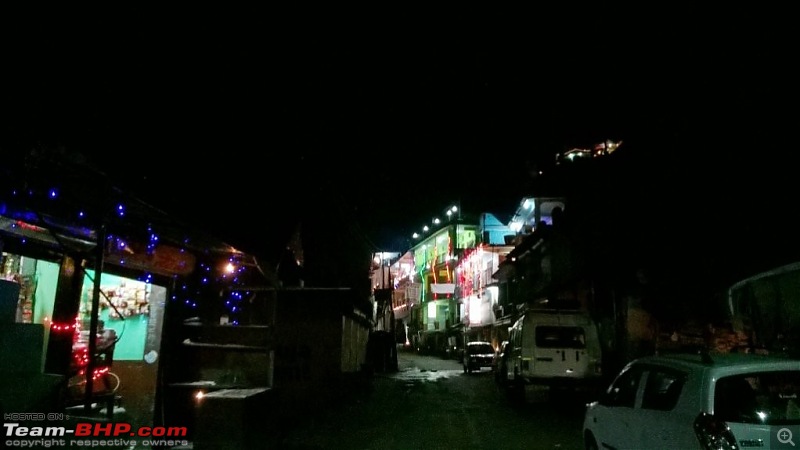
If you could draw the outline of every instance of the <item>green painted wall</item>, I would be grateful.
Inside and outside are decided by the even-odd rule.
[[[127,317],[122,320],[118,318],[108,318],[112,308],[102,308],[98,318],[104,322],[104,327],[115,331],[119,340],[116,345],[113,356],[114,360],[132,360],[139,361],[143,358],[146,339],[147,335],[148,315],[140,314]],[[101,285],[104,289],[109,286],[118,286],[124,283],[128,285],[145,284],[137,280],[104,273],[101,279]],[[82,303],[91,304],[91,297],[93,286],[94,271],[88,270],[83,283]]]
[[[36,266],[36,283],[35,299],[33,315],[33,323],[45,324],[45,317],[48,321],[51,319],[53,311],[59,272],[59,264],[41,260],[38,260]],[[49,322],[47,322],[48,327],[44,328],[47,330],[49,326]]]

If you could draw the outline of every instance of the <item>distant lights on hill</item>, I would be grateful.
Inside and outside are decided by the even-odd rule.
[[[556,154],[556,164],[559,164],[563,162],[572,162],[579,159],[583,159],[599,157],[608,155],[614,152],[622,145],[623,141],[619,141],[615,142],[611,140],[606,140],[595,145],[593,149],[579,148],[573,148],[565,152]]]

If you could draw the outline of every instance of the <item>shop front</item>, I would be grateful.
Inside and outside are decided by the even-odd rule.
[[[2,276],[4,318],[3,335],[15,335],[15,339],[3,339],[3,355],[23,361],[14,370],[2,370],[2,376],[8,381],[25,377],[47,380],[42,392],[3,392],[4,404],[15,412],[25,412],[46,406],[49,410],[65,408],[72,416],[80,414],[114,416],[115,411],[134,423],[152,423],[156,390],[163,317],[168,291],[166,278],[115,264],[101,264],[102,270],[98,277],[96,270],[86,267],[98,266],[91,260],[73,258],[70,249],[58,249],[48,244],[49,232],[15,220],[1,235],[0,272]],[[105,251],[103,260],[109,259],[114,253]],[[10,219],[3,218],[1,223],[9,224]]]
[[[0,402],[6,412],[66,412],[70,417],[129,423],[133,426],[164,425],[162,381],[167,365],[174,372],[181,355],[166,342],[170,314],[179,318],[208,315],[210,308],[219,317],[229,318],[231,331],[238,330],[237,324],[247,318],[237,315],[243,306],[241,296],[220,302],[219,287],[246,278],[247,256],[228,247],[213,247],[212,243],[203,243],[204,248],[213,250],[203,254],[193,247],[179,248],[162,242],[153,246],[111,235],[99,240],[105,244],[100,248],[90,240],[80,241],[79,248],[61,239],[51,239],[53,232],[25,222],[0,216],[0,302],[1,307],[0,344],[3,358],[11,363],[0,366]]]
[[[92,388],[94,392],[107,399],[106,405],[113,403],[112,407],[124,412],[131,421],[142,424],[152,423],[155,407],[158,371],[160,359],[162,327],[167,291],[167,287],[155,282],[145,282],[133,277],[118,275],[111,267],[100,275],[100,283],[98,309],[93,308],[94,271],[86,271],[82,285],[80,307],[75,326],[76,333],[72,351],[73,361],[67,397],[68,406],[79,409],[73,415],[83,410],[88,387],[85,374],[86,366],[78,362],[87,361],[90,346],[89,337],[92,318],[97,317],[96,334],[96,354],[101,357],[94,369]]]
[[[169,399],[164,386],[184,372],[194,372],[206,368],[200,358],[189,356],[182,332],[194,328],[190,319],[216,317],[216,323],[202,329],[239,335],[239,324],[253,324],[256,308],[251,295],[234,289],[238,284],[257,285],[267,276],[252,257],[113,186],[107,177],[66,159],[48,160],[38,153],[23,165],[0,168],[0,359],[0,413],[65,413],[76,420],[125,422],[135,429],[142,426],[173,426],[177,419],[164,411]],[[242,372],[254,365],[231,358]],[[202,338],[194,349],[207,349]],[[259,344],[258,356],[268,355]],[[268,327],[252,326],[258,332]]]
[[[46,370],[47,343],[50,335],[60,269],[59,261],[46,254],[37,255],[27,252],[0,249],[0,358],[4,362],[0,367],[0,402],[3,412],[55,412],[61,408],[60,402],[66,380],[65,374],[51,373]],[[0,236],[0,247],[7,241]]]

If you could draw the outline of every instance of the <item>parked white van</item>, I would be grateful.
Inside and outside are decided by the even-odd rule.
[[[513,392],[521,390],[527,385],[572,386],[579,388],[596,388],[602,382],[601,359],[601,347],[596,324],[586,311],[570,310],[528,309],[514,324],[510,329],[508,349],[503,356],[508,359],[502,364],[505,375],[506,386]]]

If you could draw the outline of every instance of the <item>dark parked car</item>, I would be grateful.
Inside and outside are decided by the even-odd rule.
[[[470,373],[474,370],[479,370],[484,367],[492,368],[495,356],[495,350],[489,342],[479,341],[474,341],[466,344],[463,359],[463,368],[465,373]]]

